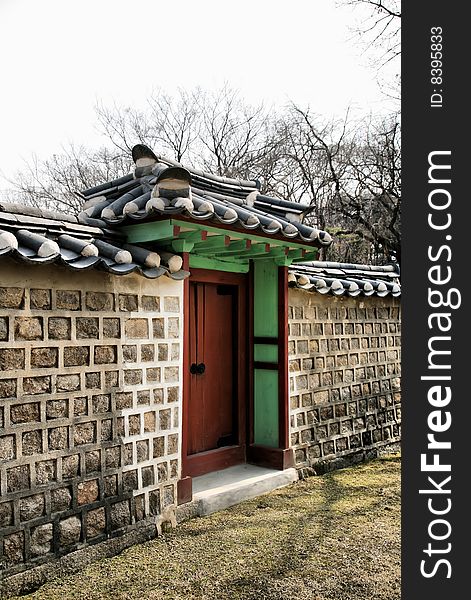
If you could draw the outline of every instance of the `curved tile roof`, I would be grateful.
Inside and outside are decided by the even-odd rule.
[[[281,235],[287,238],[321,247],[330,245],[332,241],[330,234],[302,223],[303,216],[311,209],[306,206],[261,194],[259,182],[238,180],[214,175],[193,169],[187,169],[175,161],[157,155],[146,146],[139,144],[132,149],[136,167],[133,173],[122,178],[82,191],[84,202],[83,209],[78,218],[81,223],[113,227],[124,223],[128,224],[163,216],[174,217],[180,214],[196,221],[211,221],[215,224],[234,226],[243,230],[258,230],[267,235]]]
[[[397,265],[388,265],[380,266],[320,261],[312,261],[294,265],[289,270],[288,281],[291,286],[311,291],[339,296],[346,295],[353,297],[361,295],[365,296],[376,295],[380,297],[389,296],[398,297],[402,294],[399,278],[399,269]]]
[[[148,278],[155,278],[166,275],[174,279],[183,279],[190,274],[183,270],[181,257],[161,251],[155,252],[139,246],[127,244],[114,232],[91,226],[81,225],[74,216],[10,203],[0,203],[0,258],[7,256],[29,264],[41,264],[58,263],[77,271],[93,268],[104,270],[116,275],[122,275],[136,272]]]

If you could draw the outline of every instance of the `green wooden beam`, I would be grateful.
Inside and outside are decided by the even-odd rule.
[[[314,260],[318,260],[319,251],[316,248],[315,250],[309,251],[299,258],[293,258],[293,262],[301,262]]]
[[[190,268],[202,268],[229,272],[242,273],[247,273],[249,270],[249,266],[248,262],[246,263],[238,261],[225,261],[194,254],[190,254],[189,259],[189,264]]]
[[[229,236],[222,234],[224,235],[218,235],[212,236],[203,241],[194,244],[194,249],[196,253],[203,253],[203,254],[207,251],[214,251],[223,249],[229,246],[230,240]]]
[[[178,239],[184,239],[189,242],[194,242],[194,243],[202,241],[207,239],[207,231],[198,229],[196,230],[181,232]]]
[[[220,235],[223,234],[230,236],[233,240],[244,239],[248,239],[252,241],[269,243],[273,245],[289,247],[291,249],[301,248],[311,252],[317,252],[317,250],[311,245],[291,241],[290,239],[282,240],[268,236],[252,234],[245,231],[234,231],[208,225],[206,223],[190,223],[176,219],[170,219],[168,220],[134,224],[120,228],[126,233],[129,242],[160,241],[184,236],[188,233],[193,233],[199,230]],[[174,234],[172,229],[175,225],[181,229],[186,229],[191,228],[191,232],[185,232]]]
[[[292,260],[298,259],[301,260],[306,260],[303,258],[305,253],[304,252],[302,249],[295,249],[291,250],[291,248],[288,253],[288,257]]]
[[[166,220],[164,221],[159,221],[144,223],[122,227],[121,230],[127,234],[127,240],[129,243],[153,241],[158,241],[171,240],[179,237],[181,223],[177,223],[173,220]]]
[[[190,252],[193,250],[194,246],[194,242],[189,241],[186,239],[177,239],[171,241],[171,246],[174,252]]]
[[[216,248],[207,250],[204,246],[197,253],[207,256],[218,256],[222,257],[237,256],[245,257],[245,251],[250,249],[252,242],[249,240],[238,240],[236,241],[231,241],[229,245],[225,247],[221,248]]]

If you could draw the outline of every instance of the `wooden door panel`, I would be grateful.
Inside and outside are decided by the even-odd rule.
[[[213,449],[227,444],[227,438],[233,438],[234,430],[233,408],[236,401],[234,385],[234,354],[233,349],[234,303],[232,294],[220,294],[216,284],[205,284],[204,354],[205,373],[200,377],[204,380],[203,400],[204,404],[206,443],[206,450]]]
[[[235,414],[236,393],[234,378],[234,329],[236,288],[227,293],[227,288],[222,295],[217,284],[197,283],[191,285],[190,298],[190,364],[204,365],[204,374],[191,374],[191,390],[189,406],[190,430],[188,454],[203,452],[236,443],[237,439],[236,430],[237,419]]]
[[[186,434],[184,440],[184,474],[192,476],[227,467],[245,460],[246,443],[245,434],[245,420],[247,385],[246,376],[246,291],[245,280],[238,275],[233,279],[233,274],[226,274],[221,278],[215,277],[216,281],[205,272],[189,282],[188,320],[187,363],[185,402],[185,412]],[[204,365],[204,373],[190,371],[191,365],[198,366]]]

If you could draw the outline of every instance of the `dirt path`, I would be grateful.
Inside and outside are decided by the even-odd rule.
[[[400,460],[397,456],[385,458],[297,483],[214,515],[189,521],[156,540],[128,549],[119,556],[95,563],[79,574],[51,582],[25,598],[39,600],[256,600],[398,600],[400,596]]]

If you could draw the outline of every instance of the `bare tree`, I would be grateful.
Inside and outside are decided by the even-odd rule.
[[[14,198],[30,204],[77,213],[82,202],[76,191],[122,176],[132,169],[131,149],[136,142],[147,144],[163,155],[168,155],[191,166],[223,175],[262,181],[262,192],[307,205],[312,209],[306,218],[311,225],[334,232],[336,241],[328,252],[331,258],[358,261],[384,261],[394,255],[400,257],[400,127],[397,115],[379,120],[352,122],[347,114],[343,120],[326,120],[294,104],[277,113],[246,104],[235,91],[226,86],[213,95],[197,89],[191,92],[179,91],[175,98],[157,90],[149,101],[146,112],[131,108],[97,106],[97,115],[108,145],[95,151],[71,146],[45,160],[32,159],[14,180]]]
[[[365,50],[374,49],[379,50],[379,56],[376,60],[377,65],[381,67],[401,56],[401,41],[400,37],[401,29],[401,0],[340,0],[339,4],[365,9],[366,7],[366,17],[362,20],[360,25],[354,30],[358,36]]]
[[[131,163],[130,157],[118,156],[110,148],[103,147],[92,152],[83,147],[77,147],[70,145],[59,154],[55,154],[45,160],[41,160],[34,156],[26,165],[24,170],[17,173],[14,179],[10,180],[12,188],[9,194],[9,199],[31,205],[74,214],[79,212],[83,201],[77,193],[81,190],[118,177],[130,171]]]

